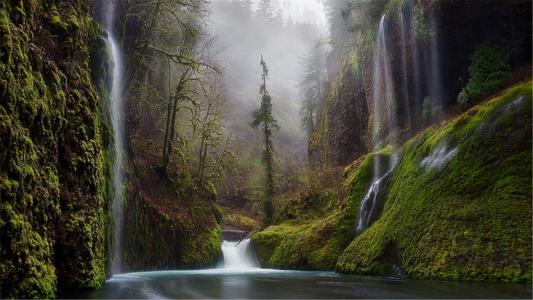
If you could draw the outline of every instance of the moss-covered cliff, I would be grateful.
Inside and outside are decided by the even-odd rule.
[[[531,226],[531,137],[532,81],[508,89],[493,99],[477,106],[442,126],[433,126],[410,140],[398,150],[398,162],[382,194],[383,205],[382,214],[372,226],[354,239],[356,220],[361,200],[370,185],[375,154],[388,157],[388,150],[361,158],[346,169],[339,208],[322,218],[298,222],[286,221],[253,234],[252,238],[262,265],[289,268],[332,269],[342,272],[362,274],[389,274],[400,271],[409,277],[422,278],[519,281],[531,281]]]
[[[212,202],[202,199],[197,192],[191,189],[186,192],[187,196],[180,193],[176,183],[155,171],[152,163],[147,164],[137,157],[136,164],[136,171],[129,183],[133,188],[129,190],[127,199],[125,220],[123,253],[124,271],[156,270],[167,269],[212,267],[221,259],[221,246],[222,239],[220,227],[221,215]],[[178,184],[185,184],[180,180]]]
[[[438,111],[448,112],[455,109],[456,98],[468,79],[472,55],[484,43],[496,45],[504,50],[505,56],[513,70],[531,64],[531,2],[522,0],[510,1],[482,1],[470,0],[458,1],[436,0],[427,1],[415,0],[378,0],[345,3],[337,20],[332,20],[332,52],[327,59],[341,65],[330,70],[328,83],[325,87],[326,92],[318,104],[316,125],[309,139],[309,161],[314,168],[335,165],[342,166],[359,157],[372,149],[372,140],[376,138],[385,143],[403,142],[438,119]],[[386,82],[391,97],[386,104],[383,85],[377,93],[372,89],[386,78],[376,79],[380,72],[376,59],[379,51],[385,51],[387,70],[390,79]],[[382,39],[386,49],[376,49],[380,21],[383,25]],[[531,74],[528,70],[525,78]],[[428,110],[436,112],[427,114]]]
[[[405,274],[412,277],[424,278],[521,281],[531,281],[531,181],[531,135],[532,83],[528,82],[508,90],[503,95],[472,109],[441,128],[431,128],[404,145],[399,153],[401,160],[393,176],[382,216],[376,223],[351,243],[340,258],[336,268],[340,271],[367,274],[382,274],[388,272],[394,263],[399,265]],[[433,153],[444,148],[453,155],[440,161]],[[389,260],[396,255],[397,261]]]
[[[4,1],[0,3],[0,248],[0,297],[24,298],[29,297],[46,298],[55,296],[58,288],[94,288],[102,285],[105,278],[105,184],[102,136],[98,111],[99,99],[92,84],[89,63],[90,48],[98,34],[98,26],[89,18],[86,0],[73,1]]]

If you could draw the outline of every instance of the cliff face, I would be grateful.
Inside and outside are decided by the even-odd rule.
[[[418,1],[414,0],[394,1],[373,1],[364,10],[356,5],[347,7],[343,12],[344,23],[344,34],[349,41],[340,44],[351,44],[350,48],[332,52],[332,56],[345,53],[343,57],[329,58],[343,62],[337,73],[332,77],[326,94],[319,105],[317,125],[309,140],[309,162],[315,167],[346,164],[372,149],[373,137],[382,142],[382,146],[389,143],[401,143],[431,124],[455,110],[457,95],[468,79],[468,69],[472,55],[477,47],[485,43],[497,45],[506,51],[512,69],[531,63],[531,13],[529,1]],[[429,108],[439,111],[433,116],[425,116],[424,110]],[[380,68],[383,73],[376,74],[376,63],[381,63]],[[381,85],[380,92],[375,93],[372,86]],[[370,17],[361,25],[361,14]],[[376,56],[381,57],[381,61],[376,61]]]
[[[197,191],[188,190],[185,195],[180,193],[179,186],[188,186],[184,183],[171,180],[157,172],[154,167],[157,163],[156,157],[142,152],[138,144],[133,141],[132,148],[136,154],[133,162],[135,171],[131,172],[128,181],[129,188],[125,210],[125,218],[123,252],[124,271],[138,271],[215,266],[221,257],[221,246],[222,240],[220,227],[221,213],[213,204],[200,196]]]
[[[99,30],[88,14],[86,1],[3,1],[0,5],[0,244],[0,298],[54,297],[58,288],[94,288],[102,285],[105,278],[105,166],[101,122],[99,114],[99,99],[92,84],[89,57],[90,50],[97,38]]]
[[[252,239],[262,266],[286,268],[333,270],[349,273],[382,275],[401,274],[409,277],[454,280],[531,281],[531,225],[531,125],[532,81],[513,86],[491,100],[476,106],[442,126],[433,126],[409,140],[398,149],[396,163],[389,177],[380,184],[376,207],[378,212],[367,229],[358,235],[356,231],[361,203],[372,183],[374,164],[390,165],[391,153],[390,147],[364,156],[345,169],[342,191],[337,201],[333,201],[333,209],[310,218],[286,218],[275,225],[254,233]]]
[[[320,104],[319,120],[317,125],[309,140],[309,156],[310,164],[314,167],[318,167],[322,165],[343,165],[348,163],[355,158],[368,152],[371,148],[368,131],[369,113],[368,102],[363,83],[364,79],[361,72],[353,67],[352,64],[348,62],[344,64],[337,77],[331,86],[324,102]]]
[[[350,244],[339,258],[337,265],[338,271],[363,274],[385,274],[400,270],[408,276],[419,278],[520,281],[531,281],[531,233],[531,132],[532,81],[528,81],[509,89],[499,96],[470,110],[443,126],[430,128],[406,143],[398,153],[399,161],[392,175],[382,202],[384,206],[382,214],[377,221]]]

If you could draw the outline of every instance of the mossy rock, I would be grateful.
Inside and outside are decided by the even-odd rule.
[[[387,148],[360,158],[345,169],[344,182],[337,208],[321,217],[310,218],[306,211],[301,211],[302,218],[294,217],[294,221],[282,220],[277,224],[251,235],[261,266],[266,267],[329,270],[334,268],[340,272],[363,274],[384,275],[401,272],[409,277],[435,279],[506,281],[531,281],[531,114],[532,82],[527,82],[504,91],[502,95],[475,107],[446,124],[432,127],[410,140],[398,150],[398,161],[387,183],[383,188],[383,213],[365,232],[355,238],[355,227],[361,201],[368,190],[376,169],[379,177],[390,166],[391,149]]]
[[[2,95],[0,102],[0,182],[0,286],[0,298],[50,298],[56,296],[58,288],[98,288],[104,283],[105,273],[104,260],[105,226],[104,213],[106,203],[102,140],[98,109],[99,99],[96,94],[90,77],[88,45],[92,44],[94,23],[84,1],[4,1],[0,6],[0,88]],[[77,21],[76,30],[65,32],[60,39],[55,31],[61,20]],[[77,42],[64,48],[63,39]],[[65,18],[69,15],[77,18]]]
[[[293,221],[288,220],[282,221],[278,224],[252,234],[252,241],[262,267],[292,269],[334,270],[338,258],[355,236],[356,221],[359,211],[359,203],[370,186],[374,173],[374,164],[377,160],[384,165],[377,169],[384,169],[390,159],[390,147],[363,157],[345,169],[344,182],[341,193],[342,197],[331,204],[336,208],[317,216],[313,204],[308,205],[312,213],[301,208],[292,212],[300,215],[294,217]],[[319,203],[329,203],[330,199],[313,199]],[[323,195],[329,198],[330,194]]]
[[[396,264],[408,277],[421,278],[505,281],[531,281],[531,136],[532,82],[527,82],[506,90],[502,95],[475,107],[443,126],[430,128],[423,133],[407,142],[399,151],[400,160],[391,180],[390,188],[381,218],[360,236],[355,239],[339,258],[336,269],[341,272],[364,274],[389,274]],[[457,151],[444,162],[427,167],[422,162],[444,146]]]

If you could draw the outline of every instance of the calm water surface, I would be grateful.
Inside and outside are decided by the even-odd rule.
[[[152,299],[177,298],[333,298],[525,298],[532,299],[532,290],[530,285],[494,283],[469,283],[442,281],[414,280],[410,279],[344,275],[330,272],[289,271],[262,269],[256,269],[214,269],[187,271],[161,271],[130,273],[118,275],[107,281],[105,286],[101,290],[62,295],[67,298],[148,298]]]

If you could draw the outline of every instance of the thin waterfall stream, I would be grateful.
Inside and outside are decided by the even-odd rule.
[[[105,28],[108,35],[108,40],[109,58],[112,63],[112,71],[109,112],[110,112],[111,123],[113,130],[113,153],[114,157],[113,166],[113,171],[114,175],[113,186],[114,194],[112,203],[113,227],[113,247],[111,271],[113,275],[121,272],[122,241],[123,213],[123,180],[124,176],[123,165],[124,141],[123,100],[122,95],[123,85],[123,61],[120,47],[114,36],[114,17],[115,5],[114,1],[109,1]]]

